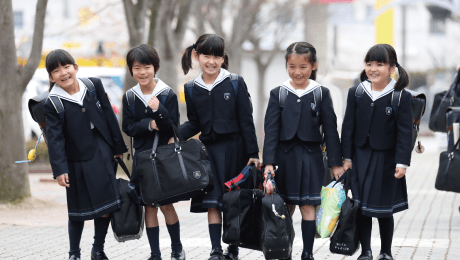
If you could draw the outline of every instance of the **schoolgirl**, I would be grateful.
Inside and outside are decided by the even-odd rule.
[[[395,50],[389,44],[378,44],[369,49],[365,57],[365,68],[362,72],[360,78],[362,82],[357,86],[350,88],[348,94],[347,105],[342,128],[342,151],[345,161],[343,166],[345,170],[352,168],[350,182],[353,198],[361,204],[357,219],[357,225],[362,247],[362,252],[358,259],[362,260],[373,259],[370,245],[371,239],[372,217],[378,218],[381,242],[381,250],[378,259],[392,259],[391,248],[394,225],[393,214],[404,210],[408,208],[406,181],[404,176],[411,159],[412,117],[411,94],[403,89],[408,85],[409,81],[406,71],[398,64]],[[396,82],[391,76],[397,68],[399,73],[399,78]],[[400,100],[394,105],[393,98],[397,98],[400,92]]]
[[[226,54],[224,41],[221,37],[211,34],[204,34],[199,37],[196,43],[186,49],[182,59],[182,68],[186,75],[192,67],[192,58],[199,62],[202,73],[190,83],[190,87],[184,87],[188,121],[181,125],[180,130],[183,137],[187,139],[201,132],[200,139],[206,147],[209,158],[214,179],[214,190],[199,198],[192,199],[191,212],[208,212],[209,231],[212,247],[210,260],[228,259],[233,260],[238,259],[238,246],[229,246],[224,254],[221,245],[222,213],[222,198],[225,190],[224,183],[234,177],[247,165],[254,164],[259,166],[258,148],[253,119],[251,103],[246,84],[241,76],[236,77],[238,88],[233,87],[228,70],[228,58]]]
[[[173,124],[178,126],[179,122],[179,118],[178,103],[176,95],[171,88],[158,78],[154,78],[160,67],[160,60],[157,52],[152,46],[143,44],[134,48],[129,51],[126,58],[128,67],[131,74],[138,84],[129,90],[123,97],[123,114],[122,129],[128,136],[133,137],[133,147],[135,148],[134,161],[138,153],[152,148],[156,133],[159,131],[159,145],[166,145],[168,141],[173,142]],[[160,209],[165,217],[166,225],[171,238],[171,260],[185,260],[185,255],[180,238],[180,226],[178,216],[172,203],[178,201],[167,201]],[[146,230],[151,250],[151,255],[149,260],[161,260],[161,253],[159,243],[159,225],[157,216],[158,208],[145,205],[145,216]],[[128,192],[141,204],[139,189],[139,179],[134,165],[133,164],[132,175],[128,188]],[[160,101],[161,95],[166,96],[162,104]],[[129,94],[135,99],[130,101]]]
[[[115,175],[116,163],[113,156],[122,158],[122,154],[127,151],[117,120],[100,79],[96,78],[83,79],[86,83],[76,77],[78,66],[71,55],[66,51],[58,49],[49,53],[46,58],[46,68],[49,74],[50,84],[50,91],[49,96],[44,105],[44,109],[47,120],[47,139],[50,160],[54,178],[58,180],[59,185],[66,187],[68,213],[69,217],[68,228],[70,244],[69,259],[80,259],[80,242],[85,220],[94,219],[95,232],[93,247],[91,251],[91,260],[98,260],[108,259],[103,250],[105,238],[110,220],[107,215],[120,207],[121,201]],[[96,91],[90,91],[93,87]]]
[[[269,101],[265,116],[265,136],[263,152],[263,162],[265,166],[265,174],[271,173],[275,178],[280,194],[288,205],[293,215],[296,205],[299,206],[302,216],[301,229],[302,227],[303,249],[301,259],[313,259],[313,247],[315,232],[315,205],[321,204],[321,198],[320,194],[324,176],[324,170],[321,147],[322,139],[321,126],[327,146],[329,162],[328,163],[332,174],[337,178],[343,174],[341,153],[336,118],[329,90],[315,81],[318,65],[317,61],[316,50],[311,44],[304,42],[295,42],[287,48],[285,56],[287,70],[290,78],[280,86],[271,90]],[[274,168],[276,164],[278,168],[275,175]]]

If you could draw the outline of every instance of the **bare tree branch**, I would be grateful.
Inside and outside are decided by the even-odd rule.
[[[31,53],[30,54],[26,64],[23,68],[19,67],[18,72],[18,84],[23,92],[26,88],[28,83],[33,76],[40,62],[42,49],[45,23],[46,8],[48,0],[39,0],[36,5],[36,11],[33,37]]]

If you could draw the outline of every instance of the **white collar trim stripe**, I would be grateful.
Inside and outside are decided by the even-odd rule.
[[[79,93],[82,95],[71,95],[66,91],[59,86],[60,85],[54,84],[54,85],[50,93],[49,92],[49,96],[56,96],[60,98],[71,102],[76,103],[82,106],[83,104],[84,97],[85,97],[87,92],[87,88],[85,84],[79,79],[77,77],[77,81],[79,85]]]
[[[157,96],[163,91],[166,89],[170,89],[170,87],[168,85],[158,78],[154,78],[153,80],[157,83],[152,93],[153,95]],[[145,106],[149,106],[147,104],[148,100],[147,102],[144,98],[144,95],[141,89],[139,84],[137,84],[137,85],[131,88],[131,89],[138,98],[143,102]]]
[[[230,76],[230,72],[222,68],[221,68],[218,76],[214,82],[210,87],[207,87],[207,84],[203,81],[202,76],[203,72],[202,74],[201,72],[197,78],[195,78],[194,83],[195,83],[199,86],[209,91],[210,91],[228,77]]]
[[[392,92],[393,92],[396,82],[393,78],[391,78],[390,83],[382,90],[378,96],[374,97],[373,97],[372,93],[371,82],[367,80],[362,82],[361,83],[361,84],[364,89],[366,93],[371,99],[373,101],[375,101],[384,96]]]
[[[291,79],[288,79],[288,80],[281,85],[281,86],[285,88],[290,92],[294,94],[299,97],[301,97],[308,94],[317,88],[322,86],[319,83],[311,79],[309,79],[310,82],[306,89],[304,91],[300,91],[300,93],[290,84]]]

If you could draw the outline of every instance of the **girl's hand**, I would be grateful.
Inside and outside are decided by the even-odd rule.
[[[271,173],[272,176],[275,177],[274,166],[271,164],[267,164],[266,166],[265,164],[264,178],[265,180],[269,172],[270,173]]]
[[[343,166],[342,167],[345,173],[345,171],[352,168],[352,162],[347,160],[344,160]]]
[[[260,160],[256,158],[250,158],[247,164],[247,166],[250,166],[251,164],[255,164],[255,165],[259,171],[260,169]]]
[[[156,124],[155,120],[151,120],[150,123],[150,127],[155,130],[159,131],[159,129],[157,125]]]
[[[57,181],[58,179],[58,183],[61,187],[62,186],[69,188],[70,187],[69,183],[69,179],[68,174],[62,174],[58,176]]]
[[[174,137],[171,137],[168,142],[168,144],[174,143]]]
[[[400,167],[396,167],[395,176],[398,179],[403,178],[401,177],[405,176],[406,172],[406,168]]]
[[[345,171],[343,167],[341,166],[332,166],[331,169],[331,175],[333,176],[330,176],[336,179],[334,180],[337,180],[343,175]]]
[[[149,103],[147,103],[149,107],[153,110],[158,110],[159,106],[159,101],[157,97],[155,96],[154,96],[147,102]]]
[[[118,154],[120,155],[115,155],[114,158],[118,158],[117,157],[121,159],[122,161],[123,159],[123,154]]]

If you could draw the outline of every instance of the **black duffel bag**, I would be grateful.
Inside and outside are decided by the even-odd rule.
[[[177,140],[178,129],[173,125],[174,139],[174,143],[158,146],[159,138],[159,133],[157,130],[152,149],[138,153],[136,157],[136,170],[139,176],[140,190],[142,200],[145,204],[155,206],[159,202],[166,200],[170,201],[175,199],[180,200],[189,199],[205,192],[212,191],[214,187],[213,177],[208,157],[205,146],[198,139],[191,139],[187,141]]]
[[[443,152],[440,154],[440,158],[438,171],[435,184],[435,188],[439,190],[445,191],[460,192],[460,160],[459,139],[453,147],[448,151]]]
[[[421,119],[425,112],[426,104],[426,96],[424,93],[418,92],[412,90],[406,89],[411,95],[412,97],[412,109],[413,113],[412,144],[412,149],[414,148],[418,135],[420,128]]]
[[[236,245],[240,247],[261,251],[260,239],[261,229],[261,211],[262,199],[264,195],[263,191],[257,189],[258,184],[257,177],[257,170],[256,166],[247,166],[243,171],[250,169],[249,170],[253,177],[254,189],[241,189],[225,193],[223,196],[223,233],[222,238],[223,242],[232,245]]]
[[[265,258],[266,259],[283,259],[291,257],[294,238],[295,236],[291,215],[287,205],[278,193],[274,193],[267,196],[262,199],[262,232],[260,241]],[[267,179],[273,180],[271,174],[267,174]]]
[[[110,214],[112,228],[115,239],[119,242],[123,242],[136,239],[140,239],[143,233],[144,227],[145,212],[143,206],[134,202],[126,191],[129,181],[124,179],[119,178],[117,181],[120,190],[121,204],[121,208],[115,211]],[[119,157],[115,159],[130,179],[129,172],[125,164]]]
[[[429,128],[433,131],[446,132],[445,115],[448,107],[453,106],[460,106],[460,97],[457,96],[456,92],[458,85],[456,84],[458,75],[455,78],[448,91],[441,92],[436,94],[433,103],[430,118],[429,124]]]

